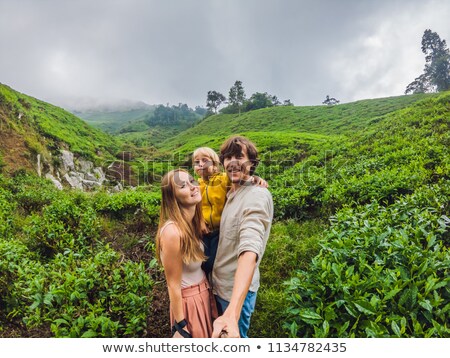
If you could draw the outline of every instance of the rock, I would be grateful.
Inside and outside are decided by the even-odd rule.
[[[94,167],[94,163],[81,157],[75,158],[74,154],[68,150],[62,149],[60,153],[60,165],[54,167],[49,163],[43,162],[41,155],[38,155],[37,160],[37,169],[38,175],[41,175],[43,169],[47,172],[44,176],[52,181],[58,189],[63,189],[63,186],[69,186],[72,188],[84,190],[92,190],[101,187],[107,181],[105,171],[100,167]],[[120,186],[114,189],[118,191],[124,189]]]
[[[80,157],[77,161],[77,165],[76,169],[81,172],[85,173],[89,173],[93,169],[94,165],[91,161],[88,161],[81,158]]]
[[[122,187],[121,183],[118,183],[117,185],[112,188],[111,188],[110,192],[113,193],[117,193],[123,190],[123,185]]]
[[[74,160],[74,156],[72,152],[65,150],[61,150],[61,158],[62,166],[63,172],[62,174],[65,174],[71,170],[73,170],[75,169]]]
[[[82,180],[82,185],[84,189],[90,190],[101,187],[101,185],[100,183],[96,181],[86,180]]]
[[[78,189],[83,189],[83,185],[82,184],[83,178],[80,173],[76,172],[69,172],[64,175],[63,178],[67,184],[68,183],[70,186],[70,187]]]
[[[60,181],[57,180],[54,176],[49,173],[48,172],[45,176],[45,178],[46,178],[52,181],[54,185],[55,185],[57,189],[62,190],[63,188],[63,186]]]
[[[43,176],[42,175],[41,168],[41,154],[38,154],[37,157],[37,172],[39,177]]]

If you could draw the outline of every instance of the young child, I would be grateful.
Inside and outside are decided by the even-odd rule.
[[[219,232],[221,215],[225,204],[227,191],[231,184],[226,173],[220,170],[220,161],[218,156],[214,150],[208,147],[202,147],[195,150],[193,154],[193,162],[194,170],[199,177],[199,182],[202,199],[202,212],[207,225],[208,233],[203,235],[203,239],[205,254],[207,260],[203,262],[202,267],[207,275],[211,274],[216,254],[219,237]]]
[[[212,149],[208,147],[200,147],[194,151],[192,158],[195,173],[200,177],[198,181],[202,198],[202,212],[207,225],[208,232],[203,235],[203,241],[205,253],[207,260],[203,262],[202,267],[208,277],[212,270],[216,255],[219,237],[221,215],[225,205],[228,190],[231,186],[231,183],[226,172],[220,170],[221,163],[217,153]],[[253,184],[265,187],[268,186],[267,182],[255,175],[252,179]]]

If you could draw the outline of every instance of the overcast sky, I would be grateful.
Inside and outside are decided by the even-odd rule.
[[[0,0],[0,82],[22,92],[57,105],[67,107],[87,98],[102,100],[128,99],[154,104],[169,104],[187,103],[190,107],[205,106],[207,91],[215,90],[227,95],[235,80],[242,80],[248,98],[253,92],[268,92],[282,100],[289,99],[296,105],[320,105],[327,94],[344,102],[362,99],[402,95],[409,82],[422,73],[425,60],[420,48],[423,31],[429,28],[450,42],[450,1],[444,0],[164,0]]]

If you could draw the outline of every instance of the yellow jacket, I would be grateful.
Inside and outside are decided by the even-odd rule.
[[[220,225],[221,216],[226,200],[226,196],[228,189],[231,185],[230,181],[226,173],[218,173],[214,175],[207,181],[204,181],[201,177],[199,180],[200,189],[202,197],[202,212],[205,219],[208,224],[209,229],[213,231],[219,229]]]

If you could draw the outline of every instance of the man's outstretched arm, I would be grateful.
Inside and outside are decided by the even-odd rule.
[[[212,338],[219,338],[225,331],[227,335],[224,337],[231,338],[240,338],[238,323],[245,298],[247,296],[256,266],[257,256],[254,252],[246,251],[241,254],[238,259],[238,264],[234,279],[234,283],[233,287],[232,296],[229,304],[223,315],[218,318],[214,321],[214,328]]]

